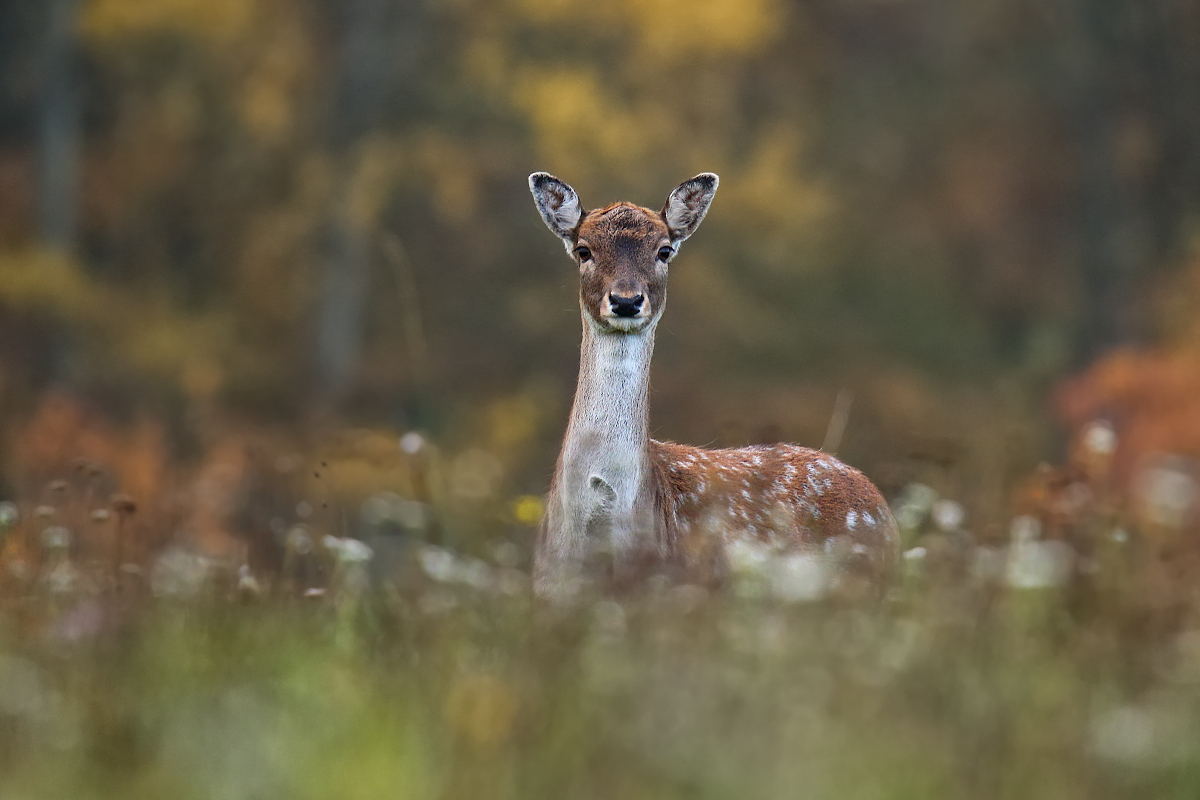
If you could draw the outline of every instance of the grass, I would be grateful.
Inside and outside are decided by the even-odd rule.
[[[79,564],[74,581],[50,581],[55,556],[47,556],[38,575],[0,574],[0,800],[32,798],[651,798],[1192,798],[1200,794],[1200,605],[1181,556],[1166,556],[1147,539],[1108,523],[1069,545],[1031,542],[985,551],[957,533],[943,533],[910,510],[902,518],[919,520],[905,574],[882,605],[865,605],[835,591],[805,602],[786,602],[763,575],[745,574],[719,594],[657,580],[621,597],[587,594],[570,608],[549,608],[531,599],[522,572],[419,546],[410,547],[403,581],[369,583],[358,555],[337,563],[325,594],[307,598],[284,577],[252,584],[209,565],[202,583],[163,577],[114,592]],[[1075,559],[1066,573],[1035,562],[1066,547]]]

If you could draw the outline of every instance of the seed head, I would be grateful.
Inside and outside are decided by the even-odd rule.
[[[129,516],[135,513],[137,509],[136,501],[128,495],[124,494],[116,494],[111,499],[111,504],[114,510],[119,516],[124,517]]]
[[[18,507],[13,503],[8,501],[0,502],[0,531],[13,526],[19,521],[20,515]]]

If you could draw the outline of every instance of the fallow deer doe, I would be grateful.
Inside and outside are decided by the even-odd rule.
[[[528,183],[543,219],[579,266],[583,334],[577,390],[535,551],[534,580],[539,595],[567,595],[601,553],[616,577],[633,575],[648,566],[673,570],[685,579],[718,583],[728,571],[727,549],[747,540],[784,553],[811,553],[821,558],[832,575],[860,574],[880,585],[895,567],[898,553],[897,527],[884,499],[867,477],[823,452],[789,444],[713,450],[657,441],[649,437],[648,408],[649,370],[656,328],[665,306],[669,263],[703,219],[718,187],[718,175],[703,172],[671,191],[660,213],[624,201],[587,212],[573,188],[548,173],[533,173]]]

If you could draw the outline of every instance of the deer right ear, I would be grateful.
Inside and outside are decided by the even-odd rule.
[[[537,207],[549,229],[556,235],[571,244],[584,212],[578,196],[573,188],[548,173],[539,172],[529,175],[529,185]]]

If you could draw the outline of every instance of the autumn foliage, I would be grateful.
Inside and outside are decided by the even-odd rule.
[[[1173,454],[1200,460],[1200,313],[1200,260],[1193,260],[1190,267],[1173,282],[1171,301],[1164,310],[1181,318],[1174,331],[1168,328],[1161,343],[1140,348],[1124,347],[1105,355],[1079,375],[1063,382],[1053,398],[1056,411],[1069,430],[1081,430],[1089,421],[1106,420],[1115,428],[1117,443],[1114,467],[1119,484],[1128,487],[1139,469],[1155,458]]]

